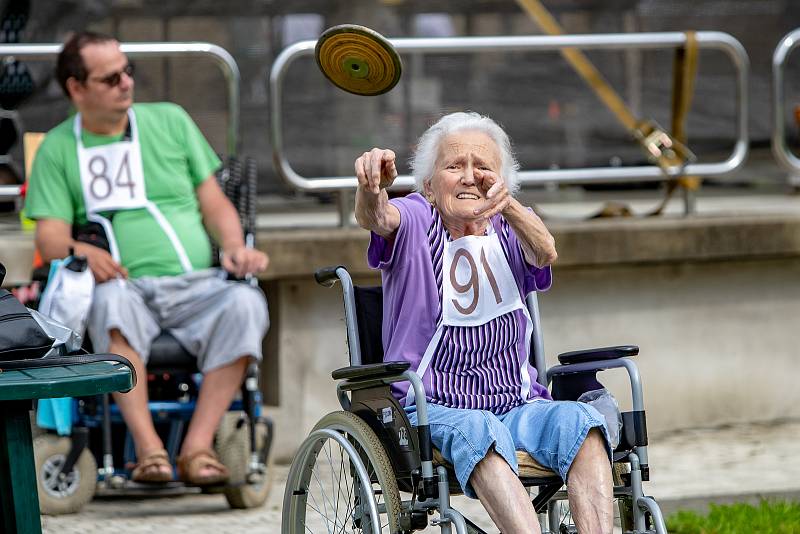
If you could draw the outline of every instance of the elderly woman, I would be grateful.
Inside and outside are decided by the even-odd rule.
[[[523,299],[528,292],[548,289],[551,284],[551,265],[557,257],[553,238],[539,217],[514,199],[517,166],[507,135],[493,120],[474,113],[451,113],[434,124],[420,138],[412,164],[419,191],[390,201],[386,189],[398,175],[392,150],[374,148],[357,159],[354,166],[359,183],[356,199],[356,217],[361,226],[371,231],[368,259],[371,266],[382,271],[384,294],[383,341],[386,361],[407,361],[422,378],[426,393],[433,444],[453,466],[466,496],[478,497],[499,529],[505,534],[540,531],[529,496],[517,477],[516,449],[527,451],[536,461],[558,473],[567,482],[571,509],[580,533],[608,533],[612,531],[612,489],[608,442],[603,418],[594,408],[581,403],[552,401],[548,391],[537,382],[537,370],[527,363],[532,324]],[[415,424],[414,396],[407,383],[394,384],[393,391]]]

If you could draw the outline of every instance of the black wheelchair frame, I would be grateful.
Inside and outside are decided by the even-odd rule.
[[[430,524],[439,526],[443,533],[484,533],[450,505],[450,495],[460,491],[452,470],[433,450],[428,426],[426,398],[420,377],[405,363],[394,362],[384,363],[381,337],[382,295],[381,287],[356,287],[344,266],[322,268],[314,275],[319,284],[330,287],[338,280],[342,285],[350,365],[332,372],[342,410],[324,417],[300,446],[290,469],[283,504],[282,532],[290,534],[312,531],[319,515],[327,528],[345,526],[358,532],[381,533],[405,533],[425,529]],[[629,358],[639,353],[638,347],[629,345],[575,351],[558,355],[560,364],[546,370],[540,315],[536,293],[529,294],[526,301],[533,323],[530,360],[538,371],[540,384],[553,383],[552,394],[556,400],[576,400],[581,393],[602,387],[595,375],[600,371],[623,367],[630,378],[633,411],[624,412],[620,443],[613,453],[614,496],[623,533],[667,533],[657,501],[643,493],[642,482],[649,479],[646,420],[641,382],[635,363]],[[538,487],[538,492],[532,499],[543,533],[576,531],[565,503],[567,497],[562,479],[537,465],[527,470],[520,464],[520,479],[525,487]],[[405,412],[390,393],[389,383],[409,380],[416,399],[418,424],[414,432]],[[314,468],[327,459],[333,472],[339,457],[338,475],[331,476],[330,486],[346,487],[346,502],[316,494],[325,491],[327,482]],[[400,492],[411,495],[401,500]]]
[[[129,480],[129,467],[135,460],[133,443],[118,408],[105,396],[76,399],[72,411],[73,425],[70,437],[59,438],[54,432],[46,431],[39,434],[34,442],[41,509],[43,513],[55,515],[77,511],[96,494],[103,495],[149,493],[173,493],[188,490],[181,483],[137,484]],[[272,470],[268,465],[273,434],[272,421],[261,414],[260,371],[258,364],[250,363],[241,390],[241,399],[234,400],[217,433],[215,447],[223,462],[232,473],[228,485],[203,490],[222,492],[232,508],[252,508],[265,503],[272,481]],[[149,409],[173,465],[193,412],[200,379],[195,358],[185,350],[173,336],[164,330],[153,342],[146,377],[150,394]],[[254,245],[256,210],[256,163],[251,157],[243,161],[230,157],[216,175],[219,184],[238,211],[248,247]],[[88,239],[97,241],[101,246],[105,236],[90,235]],[[250,277],[240,282],[256,285],[257,279]],[[214,258],[219,257],[219,250],[214,246]]]

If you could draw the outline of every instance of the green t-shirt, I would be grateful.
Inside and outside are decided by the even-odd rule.
[[[180,106],[169,103],[147,103],[133,105],[138,130],[147,198],[154,203],[173,227],[185,250],[194,269],[208,268],[211,263],[211,246],[202,222],[195,189],[220,166],[220,161],[188,114]],[[85,224],[87,220],[80,180],[76,141],[73,129],[75,120],[71,117],[48,132],[36,155],[29,181],[25,204],[26,215],[33,219],[57,218],[75,225]],[[176,275],[183,272],[179,259],[168,237],[148,211],[144,208],[116,211],[111,219],[122,263],[129,271],[130,277]],[[100,136],[83,130],[82,141],[87,148],[120,141],[122,136]]]

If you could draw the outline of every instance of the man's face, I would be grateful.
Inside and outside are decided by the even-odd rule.
[[[102,114],[126,112],[133,102],[134,81],[132,77],[128,59],[119,48],[119,43],[115,41],[110,41],[101,43],[91,44],[82,48],[81,53],[88,75],[85,81],[74,84],[72,94],[73,100],[80,111],[85,112]]]
[[[424,186],[429,199],[433,199],[438,210],[445,220],[453,220],[465,223],[475,219],[474,209],[480,207],[486,199],[486,192],[474,175],[475,170],[489,171],[499,175],[501,161],[500,150],[492,139],[484,132],[468,130],[452,134],[444,138],[441,142],[433,176]]]

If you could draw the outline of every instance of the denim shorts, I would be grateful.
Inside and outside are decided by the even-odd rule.
[[[514,472],[519,474],[515,451],[519,450],[528,452],[538,463],[557,472],[565,482],[571,465],[590,428],[600,428],[607,445],[609,441],[604,418],[595,408],[587,404],[570,401],[552,401],[541,399],[519,406],[501,415],[481,410],[451,408],[436,404],[428,403],[428,416],[432,442],[446,460],[454,466],[458,481],[466,496],[477,498],[469,479],[476,464],[482,460],[491,448],[505,459]],[[416,410],[414,406],[406,408],[412,425],[417,425]],[[612,450],[608,446],[609,458]]]

